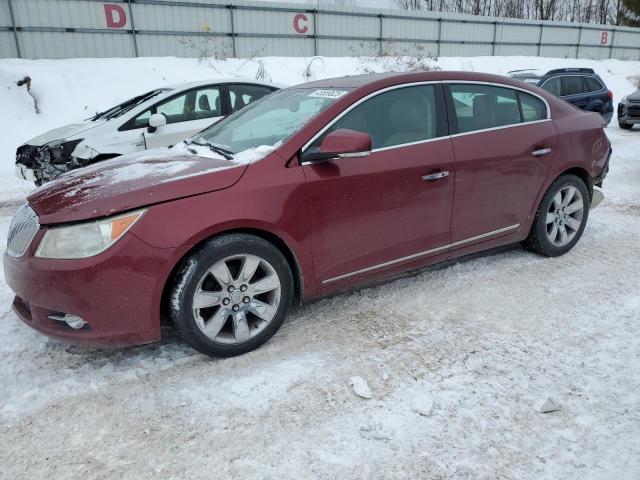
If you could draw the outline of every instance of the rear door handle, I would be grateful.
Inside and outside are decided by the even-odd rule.
[[[449,171],[441,171],[430,174],[424,175],[423,174],[422,179],[423,181],[432,182],[436,181],[449,175]]]
[[[538,157],[546,155],[550,153],[551,153],[552,149],[547,147],[548,148],[538,148],[532,151],[531,153],[534,157]]]

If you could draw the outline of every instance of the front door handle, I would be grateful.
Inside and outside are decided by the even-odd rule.
[[[552,149],[547,147],[548,148],[538,148],[532,151],[531,153],[534,157],[538,157],[546,155],[550,153],[551,153]]]
[[[423,181],[432,182],[436,181],[449,175],[449,171],[441,171],[430,174],[424,175],[423,174],[422,179]]]

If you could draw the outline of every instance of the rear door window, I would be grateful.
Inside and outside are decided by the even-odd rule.
[[[562,77],[562,96],[578,95],[584,93],[584,89],[581,76],[573,75]]]
[[[221,96],[219,87],[208,87],[197,90],[195,98],[194,111],[191,119],[196,120],[221,116],[222,115],[221,102]]]
[[[521,123],[520,111],[515,90],[507,88],[476,84],[451,84],[450,88],[459,133],[462,133]]]

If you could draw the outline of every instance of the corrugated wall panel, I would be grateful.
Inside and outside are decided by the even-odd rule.
[[[490,42],[493,40],[494,28],[494,24],[462,23],[442,23],[442,40],[464,41],[465,42],[480,41]]]
[[[320,14],[318,20],[317,26],[319,35],[343,36],[354,37],[373,37],[375,38],[379,36],[379,19],[372,17],[358,17],[342,15],[334,15]]]
[[[7,0],[0,0],[0,26],[7,27],[11,26],[10,12]]]
[[[640,49],[640,32],[616,31],[614,38],[614,46],[633,47]]]
[[[469,44],[450,44],[442,43],[440,51],[440,56],[452,56],[456,57],[463,56],[492,56],[492,45],[480,45],[468,43]]]
[[[126,22],[121,28],[125,29],[130,28],[126,4],[104,4],[100,2],[75,0],[54,1],[50,0],[22,0],[13,2],[16,25],[22,27],[47,27],[70,28],[107,28],[105,5],[111,5],[119,11],[124,11]],[[110,14],[115,21],[120,20],[119,13],[111,12]]]
[[[314,40],[306,38],[254,38],[240,37],[236,39],[236,46],[238,55],[242,57],[265,56],[314,56]]]
[[[542,44],[577,44],[580,33],[580,29],[576,28],[556,27],[546,25],[543,27],[542,38]]]
[[[169,35],[137,34],[137,41],[140,56],[172,56],[197,58],[206,57],[228,57],[232,55],[232,48],[230,38],[222,37],[187,35]]]
[[[133,14],[136,30],[165,31],[187,31],[191,32],[204,31],[227,33],[231,32],[230,14],[228,9],[205,7],[186,7],[178,6],[170,7],[162,5],[144,4],[132,4]]]
[[[379,42],[373,41],[366,41],[352,40],[352,41],[328,39],[321,39],[318,43],[318,55],[327,56],[377,56],[379,53]]]
[[[538,52],[538,48],[537,45],[497,45],[495,49],[495,55],[500,56],[537,56]]]
[[[122,34],[96,33],[58,32],[20,32],[19,36],[23,56],[27,58],[49,58],[53,59],[60,58],[96,57],[130,57],[134,56],[133,46],[130,35]]]
[[[587,47],[581,46],[579,50],[579,57],[587,59],[606,59],[610,57],[610,48],[591,47]]]
[[[17,58],[18,54],[15,43],[13,32],[1,31],[0,34],[0,58]]]
[[[597,30],[589,28],[582,28],[581,38],[580,45],[602,45],[607,46],[611,44],[613,38],[612,34],[612,30],[604,28],[601,30]],[[601,43],[602,40],[605,43]]]
[[[284,12],[257,11],[241,10],[236,10],[234,13],[234,19],[236,32],[243,33],[277,34],[296,35],[313,35],[314,31],[313,26],[313,13]],[[295,30],[296,25],[301,32]]]
[[[497,25],[496,38],[496,42],[525,43],[537,43],[540,35],[540,26],[528,25],[515,24],[511,25],[505,24]]]
[[[438,47],[437,43],[410,42],[396,41],[385,41],[383,44],[383,56],[437,56],[438,52]]]
[[[383,37],[389,39],[395,39],[399,40],[406,39],[416,39],[435,40],[438,36],[438,21],[432,21],[411,20],[397,19],[393,19],[385,18],[383,21]]]
[[[210,52],[214,55],[227,56],[232,55],[231,40],[227,35],[231,33],[231,11],[234,18],[237,56],[273,55],[302,56],[314,55],[314,43],[320,55],[379,55],[380,17],[370,15],[382,11],[362,8],[340,9],[354,14],[318,13],[317,18],[318,35],[328,37],[357,37],[353,39],[323,38],[313,42],[315,13],[307,10],[316,6],[311,0],[305,5],[237,0],[228,0],[237,7],[232,10],[222,0],[191,0],[196,6],[181,5],[179,0],[156,0],[155,4],[132,2],[131,6],[138,35],[139,55],[171,55],[197,57]],[[640,58],[640,29],[585,26],[577,28],[575,24],[545,23],[541,32],[539,24],[520,20],[484,19],[467,15],[426,13],[417,12],[412,18],[382,18],[383,55],[425,55],[438,53],[442,56],[483,55],[538,55],[537,42],[541,40],[540,54],[544,56],[570,57],[635,59]],[[123,1],[67,0],[13,0],[20,41],[25,56],[35,58],[134,56],[131,16],[128,3]],[[12,33],[0,30],[0,57],[16,56],[16,48]],[[0,27],[11,25],[7,0],[0,0]],[[55,32],[46,29],[85,29],[97,32]],[[384,15],[401,15],[406,12],[387,10]],[[442,40],[439,50],[436,42],[440,31]],[[415,40],[434,40],[428,43]],[[581,48],[575,48],[580,39]]]
[[[575,58],[576,54],[576,50],[575,46],[548,46],[542,45],[540,49],[540,54],[539,56],[543,57],[566,58]]]

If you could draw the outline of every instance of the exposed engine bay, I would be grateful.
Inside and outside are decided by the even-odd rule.
[[[37,186],[41,185],[56,178],[65,172],[88,165],[102,159],[97,157],[90,159],[74,157],[72,154],[75,148],[83,139],[78,139],[69,141],[58,141],[39,146],[30,145],[26,144],[19,147],[16,152],[16,173],[25,180],[34,181]]]

